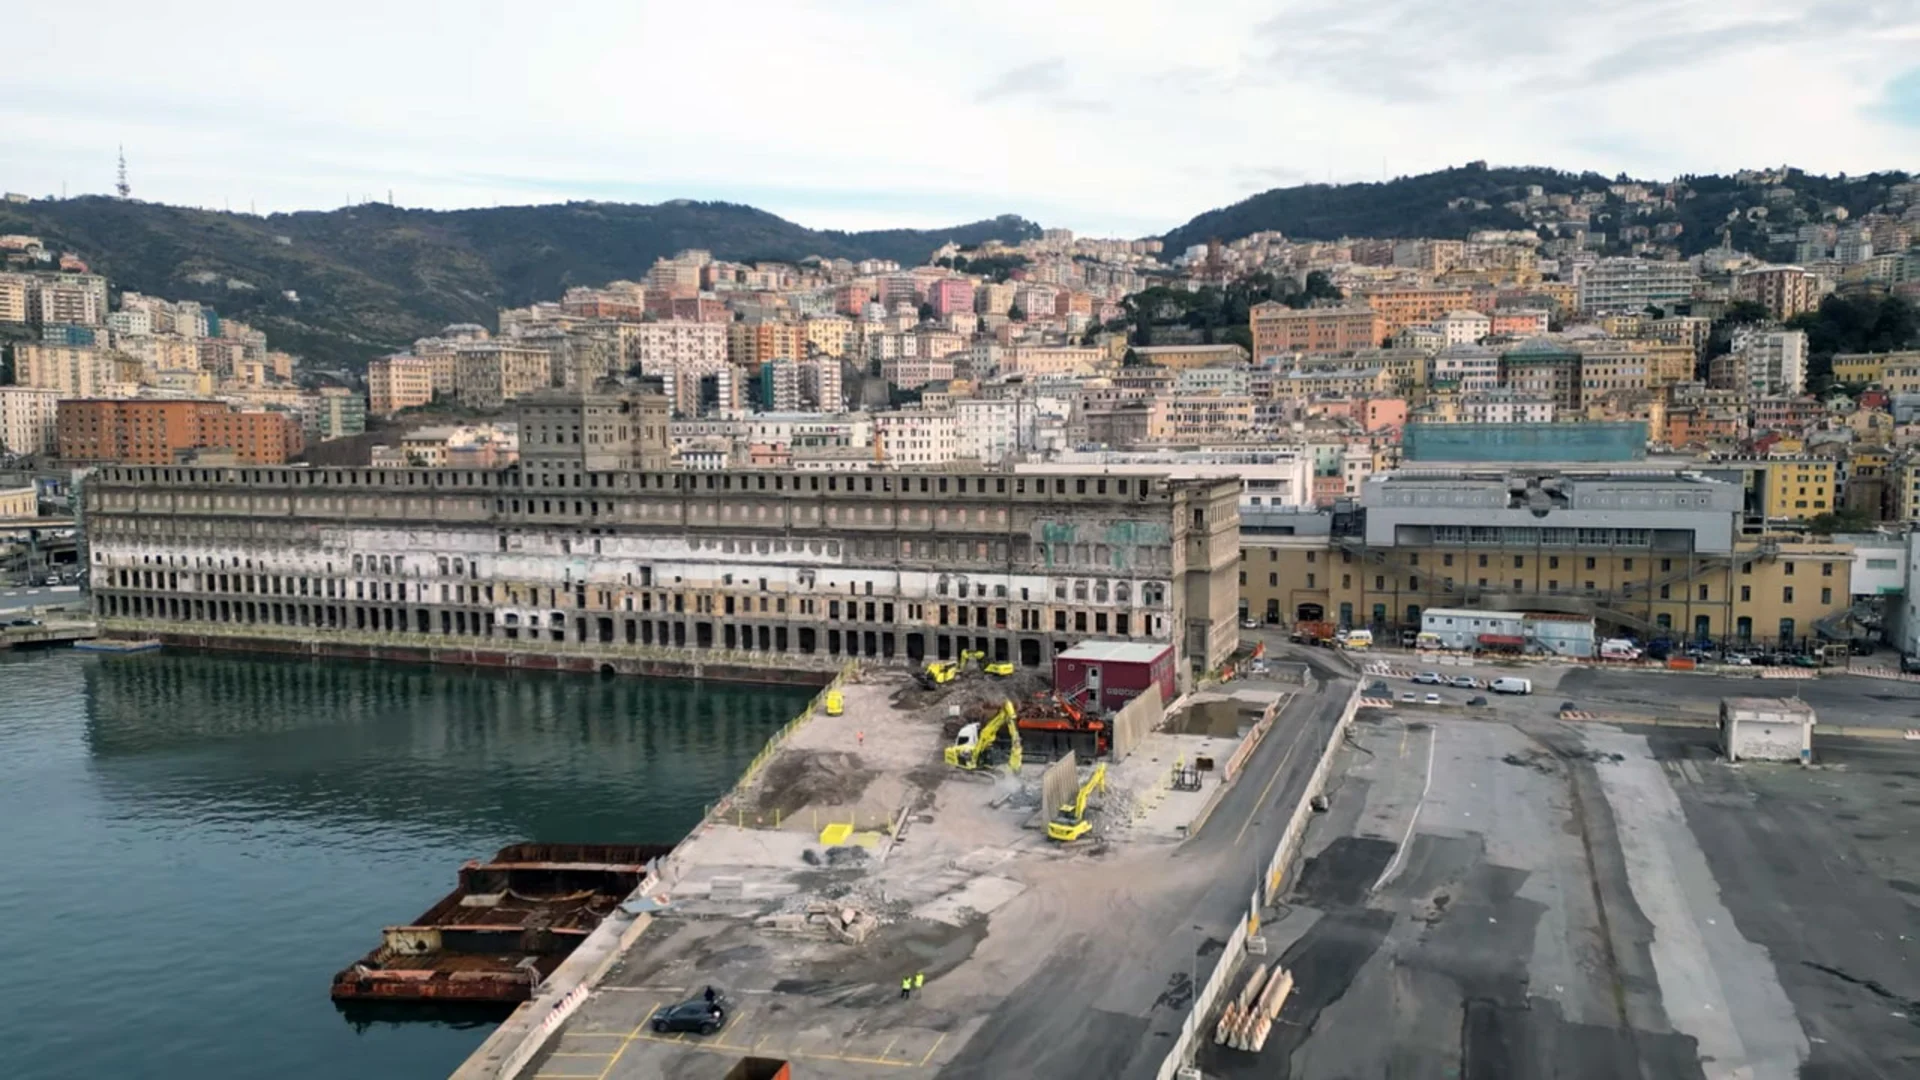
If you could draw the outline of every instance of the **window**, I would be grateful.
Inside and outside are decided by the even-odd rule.
[[[1896,559],[1878,559],[1868,558],[1865,564],[1867,569],[1872,570],[1892,570],[1897,569],[1898,564]]]
[[[1622,569],[1626,572],[1632,572],[1634,568],[1634,559],[1630,558],[1625,558],[1622,562]]]
[[[1557,570],[1559,567],[1560,560],[1558,556],[1550,556],[1548,560],[1548,568]]]
[[[1783,566],[1783,574],[1786,576],[1795,576],[1795,564],[1792,562],[1786,562]]]
[[[1385,590],[1384,575],[1376,575],[1375,584],[1374,588],[1377,590]]]
[[[1821,575],[1824,577],[1832,577],[1833,565],[1831,562],[1823,562],[1821,565]]]
[[[1478,557],[1478,565],[1480,568],[1484,568],[1488,566],[1488,556],[1484,554],[1480,554]]]
[[[1311,589],[1315,588],[1315,579],[1316,575],[1312,573],[1308,573],[1306,576],[1306,588]]]
[[[1661,585],[1659,588],[1659,597],[1662,599],[1670,599],[1670,585]]]
[[[1743,602],[1751,602],[1751,586],[1743,585],[1740,588],[1740,600]]]
[[[1709,596],[1709,586],[1706,584],[1699,584],[1697,590],[1697,599],[1703,601],[1708,600]]]
[[[1549,579],[1548,584],[1548,592],[1555,592],[1559,591],[1559,583],[1558,579]]]
[[[1585,560],[1585,569],[1590,571],[1596,569],[1596,559],[1593,557],[1587,557]]]
[[[1821,591],[1821,596],[1820,601],[1822,605],[1830,605],[1832,602],[1832,589],[1829,587],[1823,587]]]
[[[1351,589],[1351,574],[1343,574],[1341,578],[1341,589]]]
[[[1783,589],[1783,602],[1788,603],[1792,603],[1794,599],[1794,590],[1792,586],[1785,586]]]
[[[1524,569],[1524,557],[1517,555],[1513,557],[1513,565],[1514,569]]]
[[[1660,572],[1667,572],[1671,570],[1671,559],[1664,558],[1660,560]]]
[[[1454,555],[1450,553],[1443,555],[1443,566],[1450,567],[1454,565]]]
[[[1524,580],[1516,577],[1513,581],[1513,589],[1516,591],[1521,591],[1524,587]]]
[[[1269,587],[1277,587],[1277,573],[1270,573],[1268,576],[1268,583]],[[1308,576],[1310,586],[1312,576],[1310,573]]]
[[[1414,566],[1418,566],[1420,562],[1420,555],[1416,552],[1411,554],[1410,559],[1410,565]]]
[[[1247,576],[1245,571],[1240,571],[1238,575],[1239,584],[1244,587],[1247,583]]]

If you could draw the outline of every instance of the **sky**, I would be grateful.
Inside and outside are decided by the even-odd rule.
[[[82,19],[65,4],[13,4],[1,24],[10,47],[0,77],[0,189],[38,195],[110,192],[122,144],[135,198],[242,211],[325,209],[372,198],[434,209],[588,199],[645,202],[684,198],[745,202],[819,228],[935,227],[1010,212],[1091,235],[1146,236],[1270,187],[1410,175],[1476,160],[1661,178],[1787,163],[1825,173],[1920,167],[1920,0],[1615,0],[1593,5],[1544,0],[1105,0],[948,0],[736,0],[726,3],[583,0],[266,4],[218,0],[93,0]]]

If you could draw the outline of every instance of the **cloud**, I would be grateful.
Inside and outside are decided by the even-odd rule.
[[[1054,57],[1007,70],[987,84],[975,96],[975,101],[982,104],[990,104],[1011,99],[1030,98],[1052,107],[1083,111],[1104,111],[1109,107],[1102,102],[1074,96],[1071,92],[1071,79],[1065,58]]]
[[[444,208],[557,200],[698,198],[747,202],[811,227],[939,226],[1005,212],[1105,236],[1155,233],[1274,185],[1416,173],[1476,159],[1658,177],[1789,162],[1818,171],[1860,173],[1920,161],[1917,0],[1630,0],[1588,6],[1510,0],[1208,0],[1203,18],[1180,4],[1108,0],[1091,19],[1086,5],[984,0],[965,5],[899,5],[870,0],[741,0],[719,24],[707,9],[666,0],[569,0],[564,17],[525,19],[505,0],[469,0],[454,21],[437,5],[335,0],[324,13],[230,0],[94,0],[95,18],[76,22],[57,5],[15,5],[8,36],[44,47],[16,52],[0,76],[0,189],[36,193],[109,191],[116,147],[125,144],[138,197],[194,205],[323,208],[392,188],[401,204]],[[1035,54],[1009,53],[1009,41],[1054,42]],[[180,56],[220,57],[218,78]],[[74,55],[89,57],[84,78],[70,70]]]

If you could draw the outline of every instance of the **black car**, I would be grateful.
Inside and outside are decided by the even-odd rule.
[[[709,988],[704,994],[673,1005],[662,1006],[651,1017],[651,1029],[656,1033],[691,1032],[709,1036],[724,1027],[733,1010],[732,1002],[724,995]]]

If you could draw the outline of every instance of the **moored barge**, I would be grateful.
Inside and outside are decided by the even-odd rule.
[[[509,1003],[524,1001],[608,915],[646,881],[652,861],[672,851],[671,845],[520,844],[508,845],[489,860],[470,860],[460,868],[458,887],[408,925],[386,927],[380,945],[334,977],[330,995],[337,1001],[455,1001]]]

